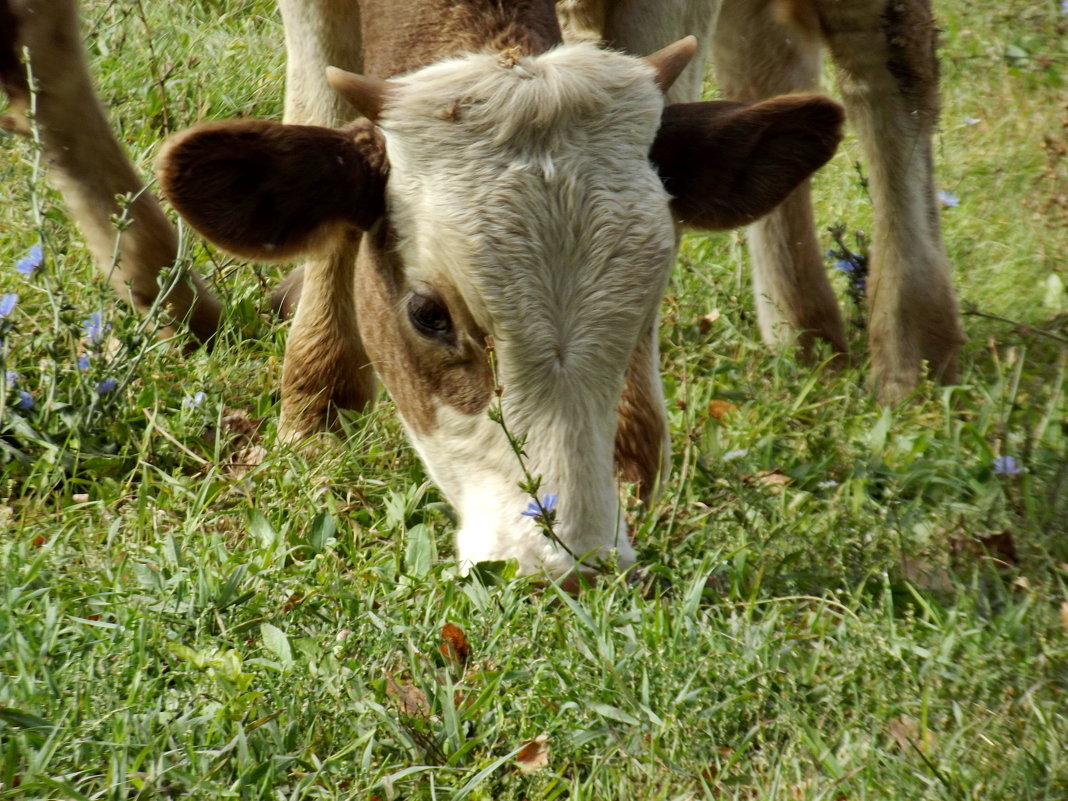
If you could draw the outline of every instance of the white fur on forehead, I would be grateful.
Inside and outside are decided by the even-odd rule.
[[[382,123],[387,130],[416,133],[430,121],[455,124],[484,135],[487,141],[497,145],[508,142],[523,145],[532,138],[552,147],[546,132],[593,126],[619,114],[642,114],[655,132],[663,102],[651,67],[641,60],[616,52],[602,50],[587,42],[560,46],[537,56],[477,53],[436,63],[398,80],[399,88],[383,114]]]

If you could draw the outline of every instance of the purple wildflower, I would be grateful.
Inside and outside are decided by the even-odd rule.
[[[14,309],[18,300],[18,294],[14,293],[8,293],[0,296],[0,319],[7,317]]]
[[[107,377],[97,384],[97,391],[100,396],[105,395],[115,390],[118,384],[117,380],[113,377]]]
[[[10,371],[6,371],[6,376],[5,374],[6,381],[9,387],[13,387],[16,383],[19,377],[17,373],[9,370]]]
[[[17,261],[15,267],[16,271],[28,278],[43,262],[43,251],[40,245],[38,244],[31,247],[28,255]]]
[[[856,266],[852,260],[839,258],[835,263],[835,269],[845,273],[851,273],[856,270]]]
[[[965,124],[970,126],[978,124],[981,121],[977,118],[973,117],[969,115],[965,115],[964,120]],[[1068,0],[1065,1],[1068,2]]]
[[[34,401],[32,396],[28,391],[20,390],[19,393],[19,400],[16,408],[26,411],[30,410],[34,408]]]
[[[536,519],[540,519],[554,511],[557,501],[557,494],[547,494],[542,499],[540,503],[535,499],[528,503],[527,508],[521,512],[522,515]]]
[[[938,195],[939,199],[943,206],[950,208],[954,208],[959,206],[960,200],[958,196],[946,190],[939,190]]]
[[[183,406],[187,408],[194,408],[199,406],[204,400],[206,396],[203,391],[198,391],[194,393],[186,395],[183,400]]]
[[[1014,457],[1010,456],[997,456],[992,461],[993,471],[995,475],[1002,475],[1013,476],[1018,475],[1024,472],[1022,468]]]
[[[76,360],[76,364],[78,369],[84,371],[88,370],[90,366],[90,359],[88,355],[84,354],[78,356]]]
[[[106,331],[110,329],[111,325],[103,321],[100,313],[94,311],[83,323],[83,336],[91,343],[98,343],[103,337]]]

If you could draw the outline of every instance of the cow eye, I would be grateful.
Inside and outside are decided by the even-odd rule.
[[[427,337],[438,338],[448,335],[452,329],[452,322],[446,306],[438,299],[432,296],[416,294],[410,297],[408,303],[408,317],[418,332]]]

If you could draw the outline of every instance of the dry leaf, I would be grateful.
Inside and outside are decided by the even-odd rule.
[[[1012,567],[1018,564],[1018,557],[1013,535],[1009,530],[1004,530],[998,533],[985,532],[970,536],[959,536],[952,544],[955,552],[964,555],[973,555],[984,561],[993,561],[997,567],[1002,568]]]
[[[700,334],[706,334],[711,330],[712,326],[720,317],[720,313],[718,309],[714,309],[707,314],[701,317],[698,324]]]
[[[756,478],[757,482],[763,485],[775,487],[784,486],[792,482],[793,479],[778,469],[773,470],[763,470],[758,472]]]
[[[929,755],[934,749],[936,742],[934,735],[930,730],[925,730],[921,738],[920,728],[916,721],[906,715],[902,715],[890,721],[888,728],[890,735],[902,752],[910,752],[916,748]]]
[[[402,713],[412,716],[420,716],[425,717],[429,716],[430,708],[425,695],[421,690],[409,684],[399,684],[390,672],[386,670],[385,675],[387,683],[386,694],[395,700]]]
[[[230,410],[223,417],[221,421],[223,429],[237,438],[244,440],[252,439],[257,434],[262,421],[252,419],[246,410]]]
[[[1011,531],[1005,530],[996,534],[979,535],[979,539],[989,555],[1000,563],[1009,566],[1017,564],[1018,560],[1017,552]]]
[[[258,438],[262,420],[250,417],[247,411],[239,409],[226,409],[218,429],[210,425],[205,431],[204,437],[207,442],[214,443],[219,436],[232,448],[239,448]]]
[[[252,445],[242,449],[233,455],[225,469],[226,473],[236,480],[242,478],[252,469],[262,464],[267,455],[267,449],[260,445]]]
[[[1060,619],[1062,627],[1067,634],[1068,632],[1068,601],[1066,601],[1061,603],[1059,610]]]
[[[541,734],[532,739],[527,740],[521,743],[521,748],[515,758],[519,771],[524,774],[532,773],[548,765],[549,748],[547,735]]]
[[[442,642],[440,649],[441,654],[449,661],[463,665],[467,663],[470,655],[469,647],[462,628],[450,622],[446,622],[441,631]]]
[[[737,409],[737,406],[727,401],[718,399],[715,399],[709,402],[708,411],[709,416],[717,420],[721,420],[729,414]]]
[[[904,577],[918,589],[945,592],[951,591],[954,587],[952,575],[948,569],[942,566],[936,565],[923,558],[902,557],[902,570]]]
[[[791,483],[793,479],[778,469],[772,470],[764,470],[758,471],[755,475],[747,474],[741,476],[743,482],[747,484],[757,484],[768,487],[772,494],[776,494],[780,492],[782,487]]]

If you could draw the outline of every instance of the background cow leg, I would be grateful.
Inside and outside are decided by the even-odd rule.
[[[280,434],[284,440],[295,443],[324,429],[332,423],[334,408],[362,410],[374,402],[376,387],[375,375],[358,333],[354,292],[355,263],[360,239],[359,234],[354,234],[329,253],[304,263],[305,282],[287,342],[283,370]]]
[[[808,180],[778,207],[747,230],[753,266],[755,301],[761,334],[766,343],[776,345],[797,341],[809,356],[817,339],[826,340],[837,354],[847,352],[843,325],[836,298],[828,280],[814,226]],[[783,20],[783,2],[725,0],[713,41],[713,55],[719,83],[726,98],[752,103],[779,94],[816,91],[819,84],[819,42],[815,32]]]
[[[667,93],[666,102],[692,102],[700,99],[712,31],[720,8],[720,0],[600,0],[584,0],[585,5],[602,5],[602,9],[594,18],[604,19],[603,41],[609,46],[639,56],[648,55],[688,35],[698,38],[698,48],[695,56]],[[572,5],[583,5],[579,0],[573,0]]]
[[[632,355],[628,367],[624,389],[618,409],[618,426],[615,441],[615,459],[617,472],[623,480],[637,485],[640,499],[648,505],[666,476],[670,465],[670,446],[660,371],[658,341],[659,328],[657,320],[643,335]]]
[[[352,109],[326,82],[325,72],[328,65],[356,72],[362,71],[363,65],[359,5],[356,0],[277,0],[284,24],[287,59],[285,118],[286,123],[337,127],[351,120],[355,115]]]
[[[83,52],[75,2],[71,0],[0,0],[0,80],[11,101],[12,113],[4,121],[6,127],[28,135],[33,131],[25,115],[31,101],[24,65],[18,62],[24,47],[29,51],[29,66],[37,85],[36,118],[49,178],[60,191],[76,223],[83,232],[98,268],[106,275],[116,292],[144,314],[159,297],[159,273],[175,264],[178,240],[174,229],[117,142],[91,83]],[[169,291],[163,303],[173,323],[185,323],[196,337],[204,342],[215,334],[220,312],[219,304],[196,274],[189,270]],[[133,197],[125,214],[130,224],[120,235],[111,218],[122,213],[115,196]]]
[[[932,377],[951,383],[958,378],[958,349],[964,340],[959,311],[942,245],[938,205],[933,174],[931,138],[938,114],[936,34],[928,0],[857,0],[828,2],[813,0],[818,8],[819,20],[838,70],[848,115],[857,131],[869,164],[869,182],[876,213],[868,290],[870,318],[869,332],[874,378],[881,400],[893,401],[911,392],[926,365]]]
[[[331,421],[331,407],[362,410],[374,402],[376,387],[374,373],[358,332],[353,291],[355,265],[359,235],[339,241],[333,250],[305,263],[284,280],[272,299],[272,304],[286,315],[295,312],[287,343],[283,370],[281,436],[292,443],[325,428]],[[339,127],[357,115],[326,82],[325,69],[330,65],[357,72],[362,69],[359,8],[355,0],[278,0],[286,31],[287,65],[285,116],[286,123]]]

